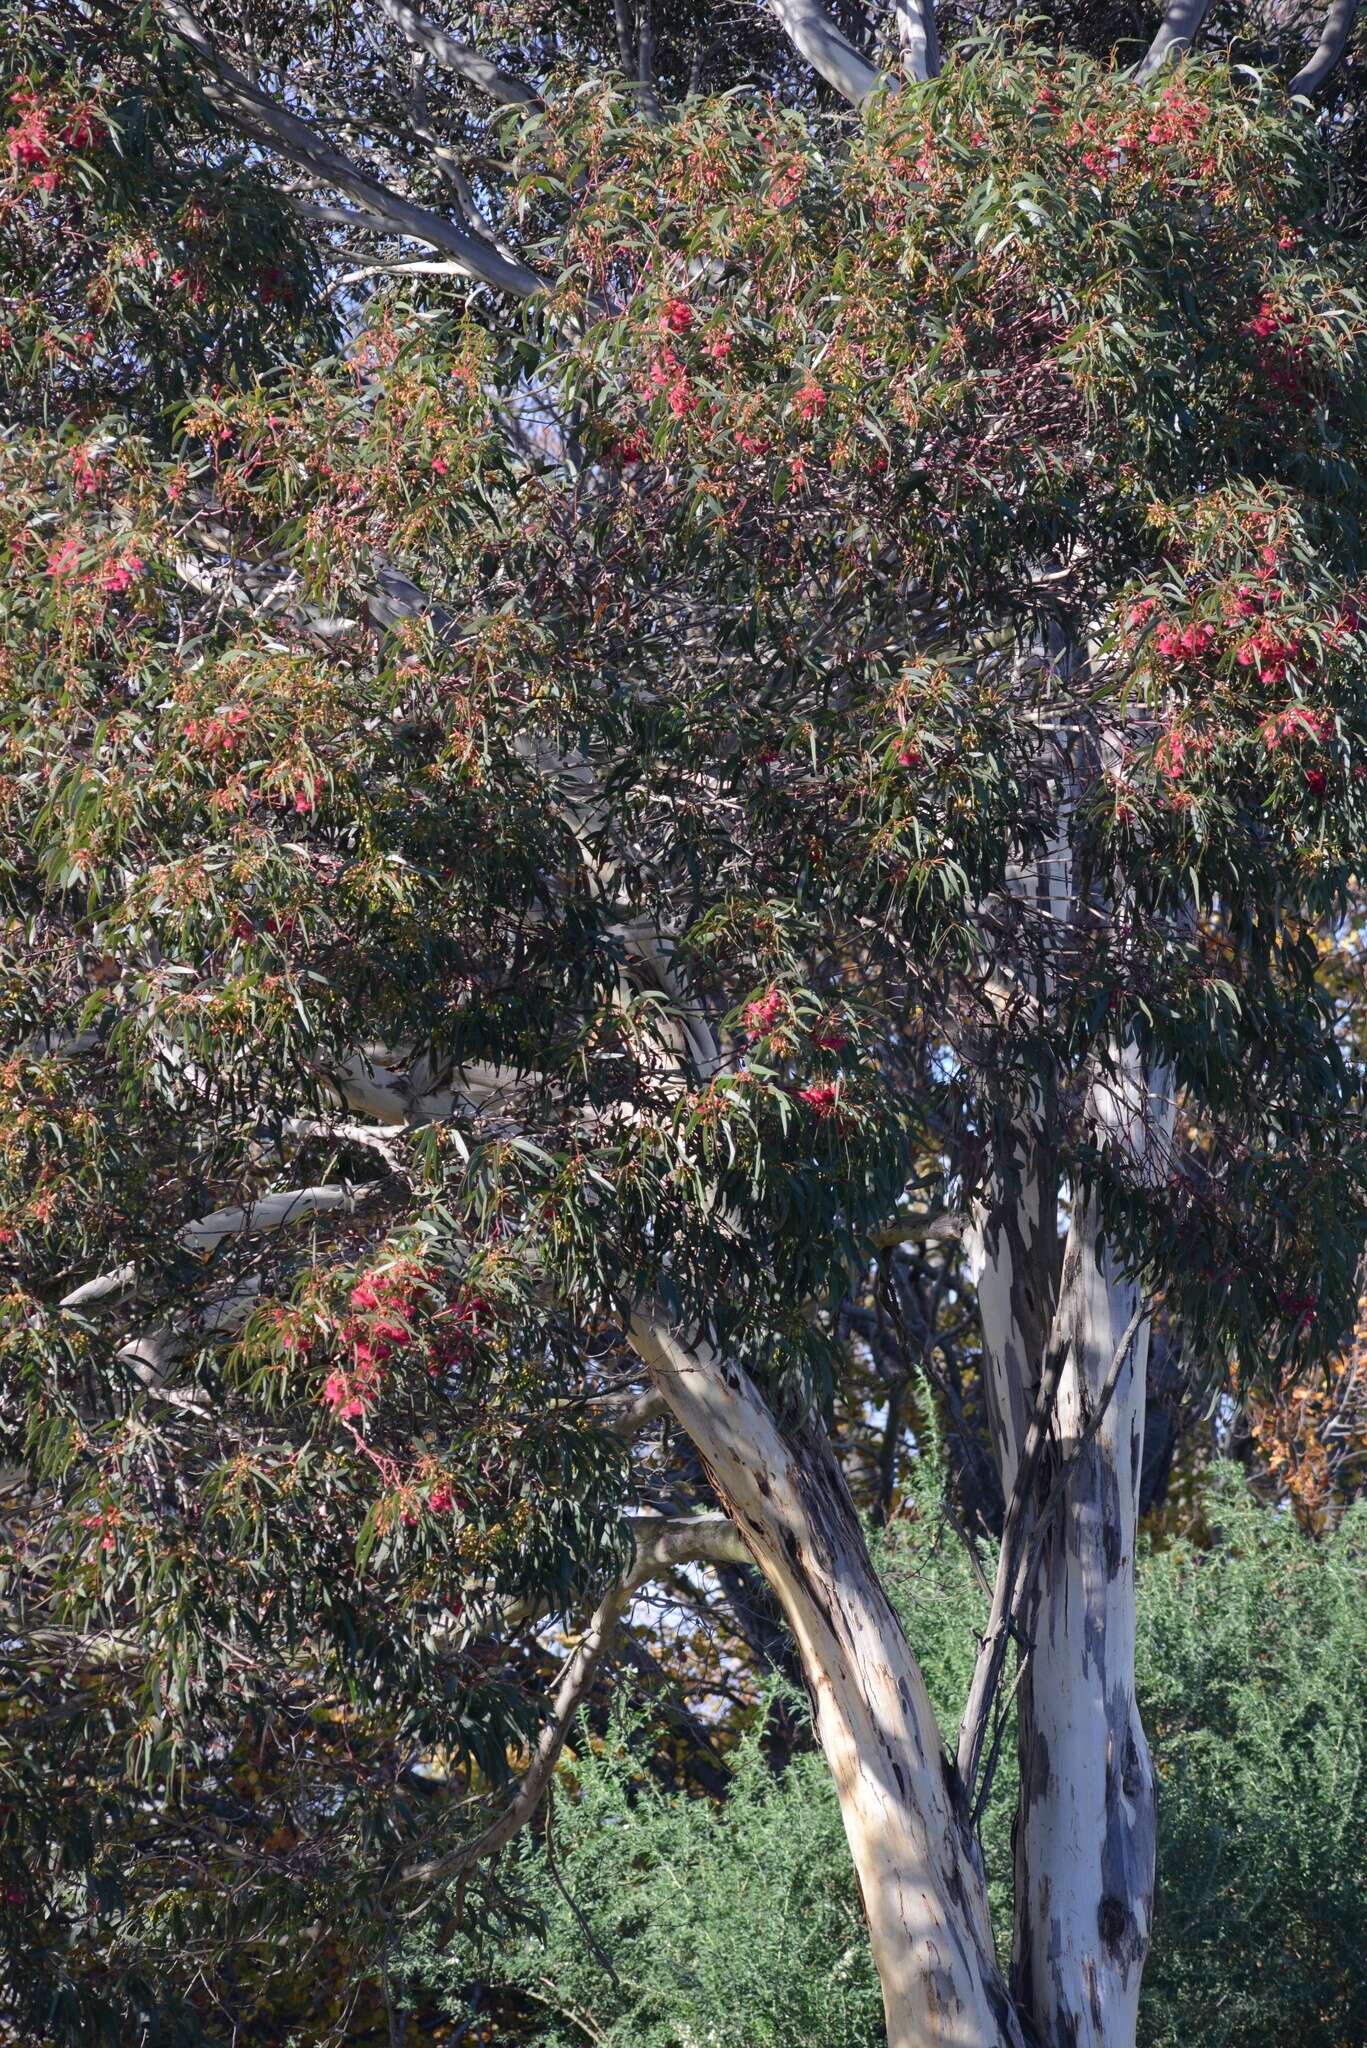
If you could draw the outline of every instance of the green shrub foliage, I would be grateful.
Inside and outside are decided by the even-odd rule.
[[[1218,1474],[1212,1548],[1179,1544],[1146,1558],[1140,1579],[1139,1687],[1160,1778],[1158,1912],[1141,2013],[1140,2048],[1349,2048],[1367,2032],[1367,1993],[1360,1966],[1367,1938],[1367,1654],[1367,1514],[1358,1508],[1322,1543],[1251,1501],[1235,1471]],[[557,1792],[549,1844],[524,1845],[518,1869],[541,1931],[488,1952],[458,1944],[438,1955],[418,1942],[410,1958],[413,1983],[442,1984],[449,2009],[464,2016],[494,1986],[540,2018],[530,2036],[543,2048],[569,2048],[590,2039],[611,2048],[858,2048],[882,2040],[881,2006],[833,1791],[820,1756],[800,1754],[780,1777],[768,1770],[757,1735],[743,1742],[724,1805],[660,1790],[621,1721],[606,1744],[582,1743]],[[932,1510],[897,1525],[882,1548],[889,1575],[946,1727],[951,1727],[968,1680],[972,1643],[963,1621],[979,1600],[961,1551]],[[1008,1740],[984,1833],[998,1934],[1007,1931],[1012,1759]]]

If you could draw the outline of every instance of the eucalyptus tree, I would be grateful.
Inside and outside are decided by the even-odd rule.
[[[1198,24],[1170,14],[1144,81],[998,39],[962,44],[941,76],[930,14],[899,6],[880,46],[797,0],[773,15],[497,16],[480,46],[408,8],[193,12],[165,0],[136,18],[99,8],[27,15],[8,55],[5,559],[6,835],[3,1393],[11,1446],[4,1938],[29,2023],[75,2039],[211,1986],[230,1939],[259,1960],[310,1925],[382,1960],[397,1917],[444,1887],[498,1904],[497,1852],[535,1811],[634,1592],[690,1561],[758,1565],[792,1633],[843,1813],[894,2043],[1128,2043],[1151,1921],[1155,1799],[1133,1695],[1133,1577],[1149,1319],[1156,1297],[1198,1355],[1276,1377],[1304,1365],[1351,1321],[1364,1211],[1360,1114],[1313,936],[1344,902],[1364,832],[1361,259],[1328,230],[1312,128],[1271,86],[1169,61]],[[960,1234],[973,1267],[1004,1521],[992,1608],[953,1757],[872,1563],[826,1424],[844,1298],[899,1241]],[[1012,1689],[1022,1777],[1010,1970],[999,1967],[976,1837]],[[709,1475],[711,1508],[673,1512],[664,1417]],[[551,1616],[575,1629],[545,1703],[535,1634]],[[247,1735],[275,1773],[243,1790]]]

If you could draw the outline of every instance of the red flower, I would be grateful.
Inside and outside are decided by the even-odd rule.
[[[71,459],[72,476],[77,492],[83,496],[95,490],[104,479],[104,471],[102,466],[91,461],[85,449],[81,447],[75,450]]]
[[[49,556],[47,564],[47,574],[53,578],[60,578],[72,573],[80,554],[80,541],[73,536],[69,536]]]
[[[680,299],[674,298],[666,302],[662,314],[662,324],[666,331],[676,334],[683,334],[692,327],[694,318],[693,312],[686,302]]]
[[[1260,679],[1267,682],[1278,683],[1285,681],[1290,666],[1300,654],[1301,643],[1298,635],[1292,634],[1284,637],[1269,624],[1243,642],[1236,651],[1236,660],[1242,667],[1256,666]]]
[[[118,562],[107,565],[102,578],[101,587],[109,594],[121,594],[126,591],[137,577],[143,574],[145,566],[141,558],[130,554]]]
[[[1162,774],[1170,781],[1178,781],[1183,777],[1191,760],[1198,759],[1209,747],[1209,741],[1199,739],[1179,726],[1173,726],[1162,735],[1155,751],[1155,762]]]
[[[108,131],[103,122],[86,110],[78,110],[73,115],[62,133],[62,141],[68,146],[79,151],[101,147],[106,139]]]
[[[47,116],[44,109],[34,106],[21,121],[8,131],[6,139],[8,153],[15,164],[23,169],[40,170],[51,164],[54,148],[54,140],[47,126]]]
[[[1312,1294],[1299,1296],[1286,1291],[1277,1295],[1278,1306],[1287,1317],[1295,1320],[1301,1330],[1308,1329],[1315,1321],[1317,1310],[1317,1297]]]
[[[822,1082],[809,1085],[798,1091],[799,1099],[808,1105],[820,1119],[832,1115],[837,1103],[837,1091],[833,1084]]]
[[[1199,662],[1215,642],[1216,636],[1214,627],[1206,623],[1192,624],[1181,630],[1171,623],[1161,626],[1154,635],[1154,645],[1160,655],[1179,664]]]
[[[762,1036],[773,1027],[784,1014],[786,1006],[785,999],[779,989],[770,989],[764,996],[748,1004],[742,1014],[742,1022],[746,1031],[755,1036]]]
[[[340,1420],[352,1420],[363,1414],[365,1404],[353,1391],[349,1380],[344,1374],[334,1371],[327,1379],[321,1397],[325,1405],[331,1408]]]
[[[621,465],[626,466],[641,463],[647,459],[648,445],[643,434],[638,430],[619,440],[612,451]]]
[[[794,407],[800,417],[807,422],[819,418],[824,411],[827,403],[827,395],[819,384],[810,378],[795,395]]]
[[[1270,298],[1264,297],[1252,318],[1245,324],[1245,331],[1256,338],[1267,339],[1287,324],[1287,316],[1278,311]]]
[[[1317,743],[1325,743],[1333,737],[1335,729],[1333,717],[1327,712],[1314,710],[1300,703],[1295,703],[1265,720],[1261,733],[1265,745],[1269,751],[1277,750],[1282,741],[1305,738]]]

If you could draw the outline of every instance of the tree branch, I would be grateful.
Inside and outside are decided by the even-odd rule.
[[[632,1591],[647,1578],[691,1562],[737,1565],[753,1563],[752,1557],[730,1517],[720,1512],[671,1517],[642,1514],[626,1517],[635,1545],[635,1562],[627,1579]]]
[[[1357,0],[1331,0],[1318,45],[1308,61],[1292,80],[1289,87],[1290,96],[1308,98],[1314,95],[1326,81],[1343,57],[1357,12]]]
[[[206,96],[222,118],[242,135],[279,152],[321,182],[341,192],[384,222],[387,231],[417,240],[458,259],[478,281],[518,297],[531,297],[542,290],[546,281],[525,265],[507,260],[487,242],[398,194],[355,166],[306,123],[272,101],[215,50],[194,15],[177,0],[157,0],[162,15],[200,60]]]
[[[426,1885],[455,1876],[479,1860],[495,1854],[532,1818],[546,1791],[577,1712],[588,1696],[633,1587],[630,1577],[608,1589],[564,1668],[552,1702],[551,1716],[538,1739],[529,1768],[502,1813],[483,1832],[461,1848],[405,1873],[408,1881]]]
[[[885,1250],[904,1244],[915,1243],[924,1244],[952,1241],[962,1238],[968,1227],[968,1218],[960,1212],[942,1211],[926,1217],[904,1217],[872,1235],[870,1242],[876,1249]]]
[[[175,1244],[188,1252],[208,1255],[228,1238],[276,1231],[307,1217],[341,1211],[351,1214],[377,1192],[378,1182],[358,1185],[304,1187],[267,1195],[248,1205],[220,1210],[186,1224],[175,1234]],[[136,1281],[136,1266],[130,1262],[79,1285],[63,1297],[57,1305],[63,1310],[76,1310],[130,1290]]]
[[[1041,1540],[1085,1449],[1106,1416],[1148,1306],[1141,1296],[1117,1345],[1086,1422],[1061,1461],[1046,1499],[1021,1527],[1016,1550],[1020,1560],[1014,1569],[1014,1584],[1006,1585],[1002,1569],[1006,1559],[1005,1530],[992,1615],[996,1617],[1004,1587],[1006,1594],[999,1635],[991,1650],[993,1673],[990,1684],[983,1688],[974,1735],[979,1755],[992,1702],[999,1686],[1007,1640],[1017,1621],[1033,1574]],[[965,1799],[971,1803],[972,1825],[979,1823],[992,1784],[987,1774],[974,1800],[969,1780],[961,1776]],[[970,1694],[970,1703],[978,1689],[978,1669],[988,1652],[988,1636],[983,1637]],[[963,1761],[968,1706],[960,1735],[959,1754]],[[973,1756],[973,1771],[976,1776],[977,1756]],[[1060,1302],[1064,1297],[1064,1285],[1060,1284]],[[1058,1391],[1056,1378],[1051,1403]]]
[[[458,41],[437,25],[400,0],[380,0],[382,13],[397,27],[411,45],[446,69],[457,74],[502,105],[524,105],[539,107],[542,103],[538,94],[527,84],[505,72],[472,48]]]
[[[1210,6],[1210,0],[1170,0],[1152,42],[1134,74],[1137,81],[1144,83],[1167,65],[1177,63],[1186,53],[1200,30]]]
[[[839,93],[857,107],[886,80],[883,76],[850,44],[816,0],[769,0],[773,11],[795,50]]]
[[[717,1513],[674,1518],[643,1515],[626,1517],[635,1545],[635,1558],[628,1572],[604,1594],[589,1624],[563,1668],[548,1720],[537,1742],[530,1765],[513,1796],[498,1818],[470,1843],[406,1874],[409,1881],[425,1884],[455,1876],[479,1860],[497,1853],[532,1818],[548,1787],[577,1712],[588,1697],[617,1626],[634,1593],[651,1577],[690,1561],[749,1562],[749,1554],[729,1517]]]
[[[922,82],[938,76],[942,67],[933,0],[893,0],[893,9],[904,70],[912,80]]]
[[[989,1619],[980,1644],[960,1726],[957,1748],[957,1769],[965,1807],[971,1809],[981,1753],[1015,1615],[1019,1554],[1030,1533],[1035,1476],[1049,1427],[1067,1355],[1067,1344],[1051,1349],[1046,1359],[1005,1516]]]

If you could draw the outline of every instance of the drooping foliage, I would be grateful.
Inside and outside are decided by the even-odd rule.
[[[212,120],[172,160],[180,92],[158,109],[16,59],[3,207],[24,304],[14,324],[0,504],[5,1120],[0,1129],[0,1398],[14,1467],[0,1763],[8,1961],[34,2023],[65,2039],[116,2037],[242,1956],[267,1977],[317,1921],[365,1966],[433,1844],[463,1833],[533,1723],[545,1654],[531,1629],[620,1568],[635,1474],[598,1398],[630,1384],[620,1332],[643,1301],[709,1333],[787,1402],[826,1396],[839,1363],[834,1312],[927,1147],[968,1185],[992,1118],[1032,1075],[1058,1077],[1060,1155],[1213,1363],[1302,1361],[1349,1316],[1363,1214],[1359,1104],[1316,978],[1312,925],[1340,906],[1365,832],[1361,262],[1319,225],[1321,194],[1299,131],[1247,86],[1195,71],[1147,96],[1097,70],[989,47],[936,86],[880,99],[856,134],[736,95],[656,128],[620,96],[588,94],[523,131],[521,254],[556,266],[555,286],[500,332],[450,284],[385,291],[324,356],[312,266],[281,226],[249,150],[195,178]],[[1128,1041],[1159,1051],[1183,1091],[1185,1135],[1158,1185],[1079,1143],[1078,1075]],[[1046,841],[1066,754],[1073,838],[1100,915],[1061,934],[1007,882]],[[997,962],[1034,947],[1057,992],[1047,1015],[1002,999]]]

